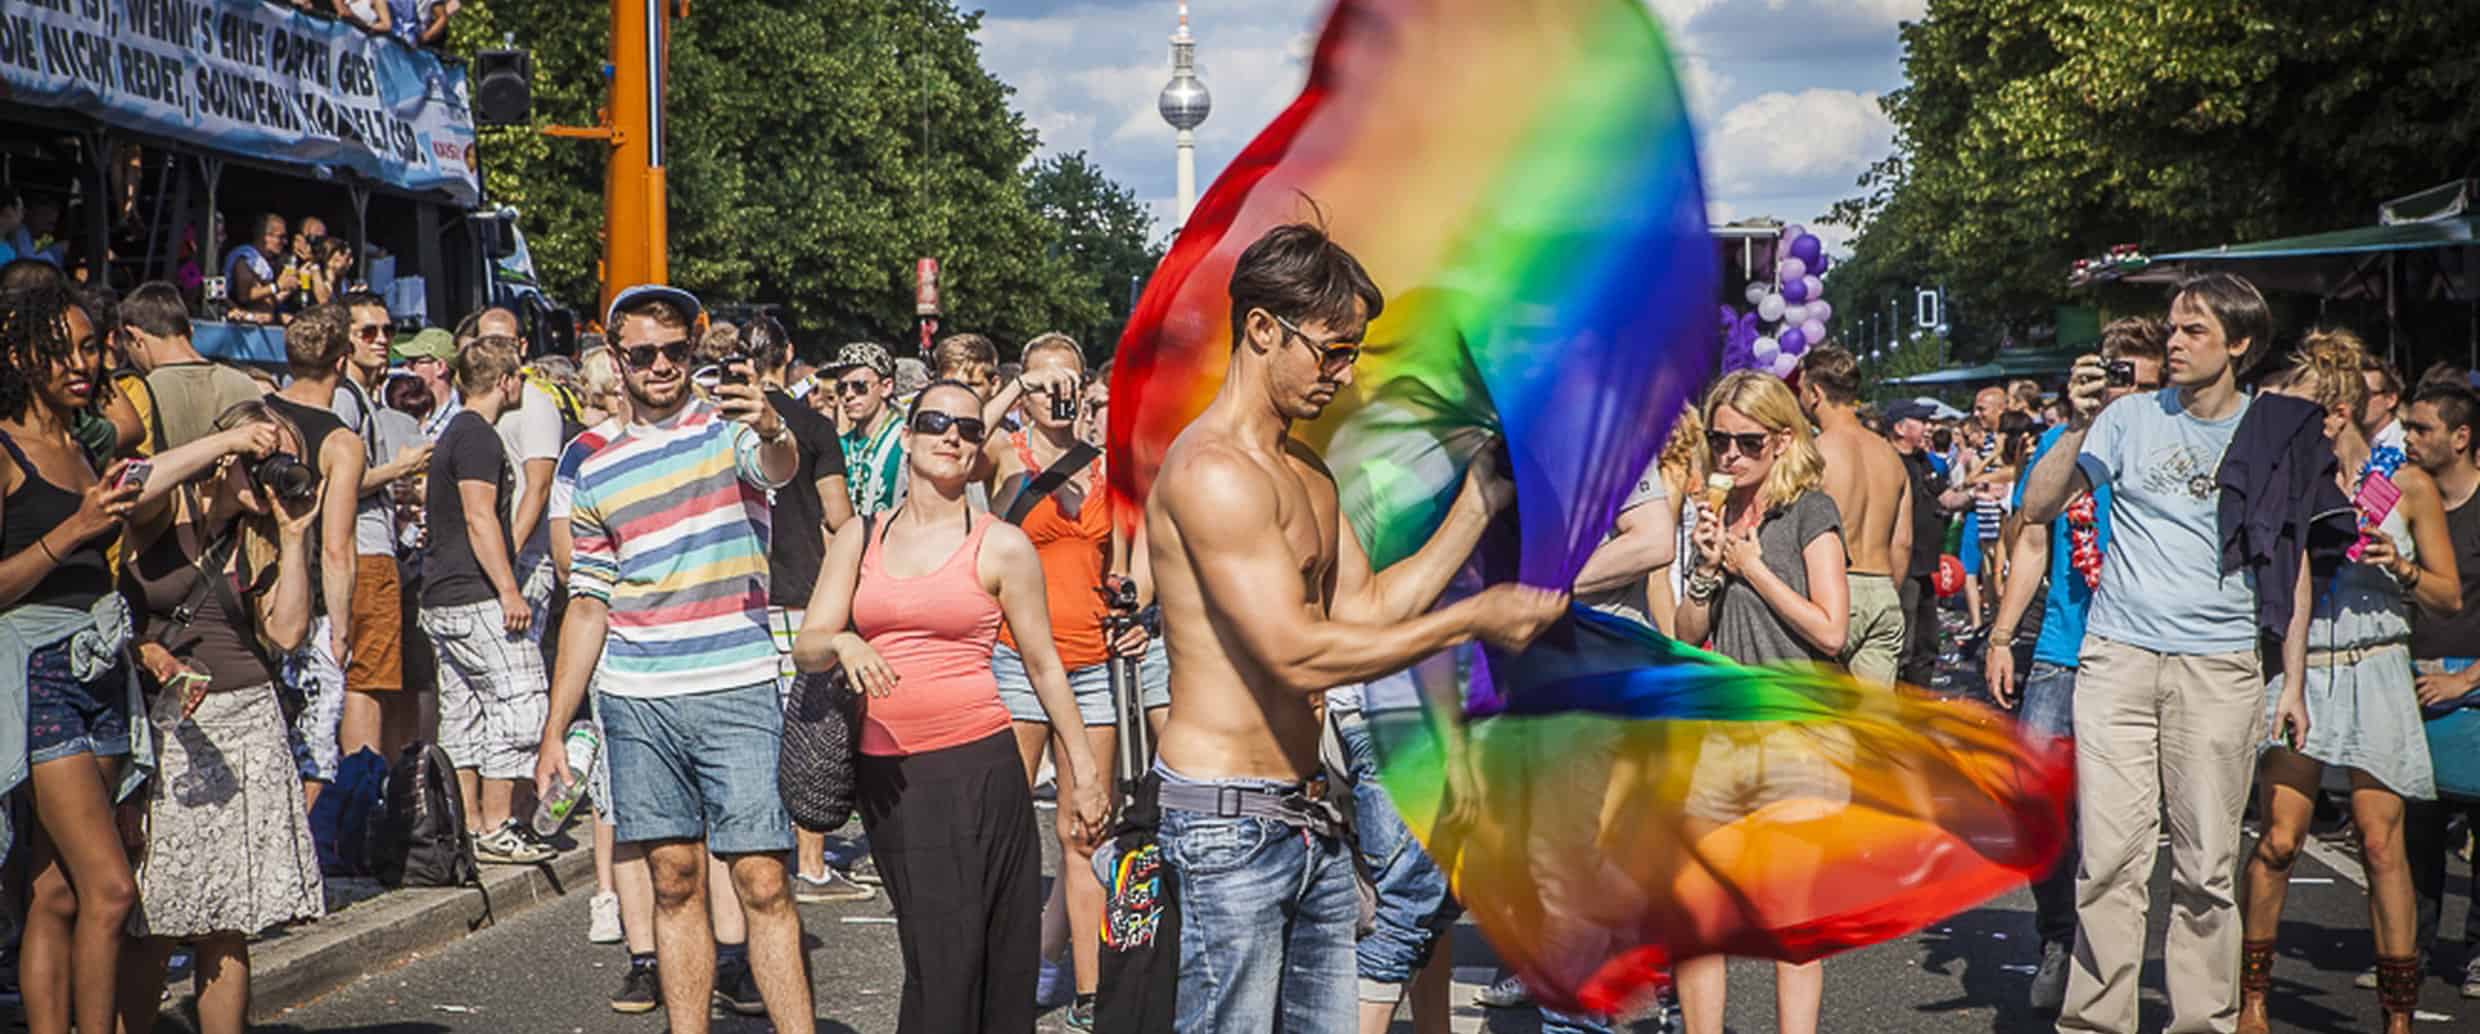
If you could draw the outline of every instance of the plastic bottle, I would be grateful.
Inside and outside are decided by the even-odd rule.
[[[531,822],[536,833],[547,837],[556,834],[565,824],[576,804],[583,797],[587,781],[586,776],[599,761],[600,740],[593,723],[580,719],[572,724],[564,740],[569,770],[555,777],[550,792],[541,798]]]

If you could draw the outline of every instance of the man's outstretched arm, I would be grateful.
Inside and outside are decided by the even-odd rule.
[[[1497,513],[1513,502],[1513,486],[1504,480],[1492,449],[1484,449],[1467,471],[1465,481],[1442,523],[1418,552],[1374,573],[1347,516],[1340,517],[1335,590],[1330,610],[1336,619],[1371,624],[1384,624],[1404,621],[1430,608],[1471,555],[1479,539]]]

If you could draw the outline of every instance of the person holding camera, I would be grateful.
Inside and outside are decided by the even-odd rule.
[[[426,481],[430,548],[423,575],[420,623],[439,656],[439,743],[455,763],[468,826],[476,840],[476,856],[487,863],[534,864],[554,853],[520,833],[511,812],[516,784],[531,775],[548,696],[542,654],[526,633],[534,614],[516,578],[508,517],[501,503],[515,490],[514,473],[493,423],[519,392],[518,351],[501,339],[486,336],[461,350],[450,364],[463,407],[448,420],[434,448]]]
[[[323,494],[304,433],[267,400],[233,406],[216,422],[216,435],[158,461],[152,479],[174,489],[157,503],[142,505],[130,522],[120,590],[139,607],[137,659],[156,689],[149,719],[160,749],[160,770],[145,799],[144,835],[135,872],[139,899],[129,927],[138,940],[126,957],[133,979],[121,988],[123,1032],[151,1031],[164,986],[166,962],[177,943],[194,947],[200,1034],[236,1034],[246,1028],[249,999],[248,937],[270,928],[324,915],[323,884],[278,693],[283,657],[313,636],[314,565],[309,544]]]

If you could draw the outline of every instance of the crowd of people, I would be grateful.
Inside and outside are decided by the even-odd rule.
[[[449,23],[461,9],[461,0],[264,0],[268,3],[291,7],[306,13],[339,19],[371,33],[394,36],[413,46],[435,49],[444,47]]]
[[[18,973],[31,1030],[150,1029],[171,952],[193,950],[202,1031],[245,1029],[250,936],[321,915],[328,871],[310,819],[358,759],[443,752],[475,861],[534,865],[556,850],[533,816],[583,775],[598,869],[586,938],[629,952],[611,1007],[703,1031],[717,1006],[806,1030],[813,1008],[796,903],[891,899],[904,966],[901,1031],[1025,1031],[1050,1007],[1089,1030],[1105,998],[1186,1031],[1385,1029],[1405,1002],[1423,1034],[1446,1030],[1454,896],[1377,783],[1369,715],[1421,705],[1406,668],[1469,642],[1520,650],[1571,605],[1570,594],[1508,585],[1437,603],[1513,490],[1484,450],[1428,543],[1377,571],[1338,510],[1335,477],[1287,432],[1344,393],[1385,294],[1344,248],[1309,226],[1277,228],[1240,255],[1231,281],[1233,356],[1222,391],[1173,446],[1140,520],[1113,520],[1102,452],[1110,379],[1064,334],[1028,340],[1012,363],[983,335],[952,334],[918,360],[855,341],[813,367],[772,317],[726,323],[676,287],[625,289],[574,357],[539,355],[504,308],[400,336],[380,298],[256,267],[321,252],[271,218],[233,276],[235,303],[290,305],[282,379],[201,357],[176,285],[89,290],[38,259],[0,266],[0,664],[27,685],[0,722],[17,762]],[[2166,982],[2177,1029],[2263,1030],[2281,903],[2328,765],[2341,768],[2369,883],[2375,988],[2391,1030],[2407,1030],[2430,951],[2480,997],[2480,947],[2436,948],[2446,857],[2479,817],[2480,403],[2464,371],[2440,367],[2408,386],[2348,331],[2322,327],[2288,343],[2247,281],[2212,275],[2182,284],[2163,314],[2117,320],[2058,392],[1993,386],[1955,421],[1917,400],[1871,405],[1850,352],[1816,345],[1791,379],[1734,371],[1683,412],[1580,574],[1571,600],[1751,664],[1828,664],[1870,682],[1931,685],[1943,651],[1938,574],[1950,551],[1977,554],[1962,605],[1990,696],[2036,741],[2072,740],[2078,781],[2074,842],[2033,891],[2042,956],[2030,997],[2066,1030],[2133,1030],[2150,877],[2165,810],[2175,889]],[[825,686],[852,694],[855,839],[794,824],[779,785],[787,707]],[[1178,879],[1179,935],[1143,987],[1103,987],[1104,960],[1146,916],[1113,888],[1148,864]],[[1755,759],[1813,747],[1770,742],[1699,756],[1692,799],[1825,793]],[[1670,1010],[1696,1034],[1721,1031],[1726,966],[1713,956],[1678,961]],[[1777,966],[1779,1028],[1816,1030],[1829,966]],[[1135,786],[1118,785],[1121,735],[1159,745]],[[1609,1030],[1612,1018],[1543,1012],[1546,1031]],[[1064,860],[1045,900],[1042,836]],[[1137,713],[1126,713],[1113,669],[1134,673]],[[1526,1001],[1510,977],[1484,1003]]]

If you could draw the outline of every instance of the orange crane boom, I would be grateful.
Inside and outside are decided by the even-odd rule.
[[[606,106],[599,111],[599,124],[592,127],[546,126],[544,133],[559,138],[600,140],[607,144],[604,250],[598,271],[601,295],[596,311],[598,319],[619,289],[639,283],[668,283],[667,198],[664,150],[665,92],[668,76],[668,21],[688,16],[688,0],[611,0],[609,88]]]

